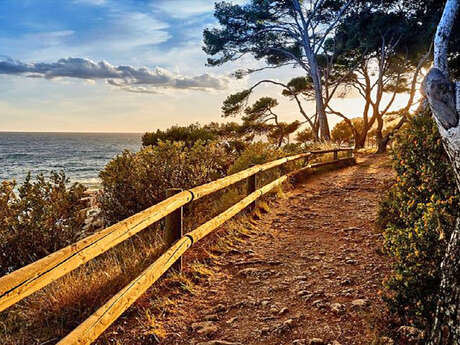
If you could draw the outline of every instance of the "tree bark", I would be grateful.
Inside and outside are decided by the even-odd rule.
[[[330,141],[330,131],[324,103],[323,98],[322,87],[320,73],[316,58],[310,46],[306,46],[305,51],[306,55],[309,62],[310,70],[310,75],[312,78],[313,83],[315,92],[316,112],[318,117],[319,128],[321,140]]]
[[[460,0],[447,0],[444,9],[435,37],[434,50],[434,66],[424,80],[422,90],[427,98],[431,108],[447,153],[452,163],[458,188],[460,191],[460,125],[459,121],[460,103],[459,99],[460,89],[460,82],[456,85],[449,80],[448,71],[448,46],[450,34],[460,5]],[[460,344],[460,217],[450,239],[446,255],[441,265],[441,283],[437,308],[431,333],[428,341],[428,345],[453,345]]]
[[[309,72],[314,85],[316,106],[316,112],[318,117],[320,136],[322,140],[330,141],[330,132],[323,97],[323,91],[321,81],[321,76],[314,49],[312,49],[308,32],[308,25],[305,19],[302,8],[300,0],[292,0],[293,8],[298,14],[301,19],[302,23],[300,31],[302,35],[302,43],[306,58],[307,58],[309,67]]]

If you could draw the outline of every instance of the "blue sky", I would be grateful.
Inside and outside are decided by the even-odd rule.
[[[0,131],[79,131],[102,132],[138,132],[197,122],[222,121],[219,110],[227,94],[243,89],[258,79],[268,77],[285,81],[303,72],[291,69],[265,72],[237,82],[230,73],[241,67],[255,67],[259,64],[250,58],[217,68],[205,66],[206,56],[202,49],[202,33],[204,28],[216,24],[213,15],[214,0],[0,0]],[[280,99],[279,112],[285,122],[300,118],[295,106],[279,96],[279,90],[268,87],[260,89],[259,94],[274,96]],[[345,106],[355,106],[348,100],[338,100]],[[307,106],[312,113],[313,103]],[[233,0],[243,4],[246,0]]]

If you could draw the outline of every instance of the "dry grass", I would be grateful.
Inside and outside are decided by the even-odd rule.
[[[54,344],[85,319],[154,261],[164,250],[161,231],[149,229],[123,243],[36,293],[4,312],[0,314],[0,344],[17,345],[29,345]],[[219,256],[235,249],[238,244],[250,238],[255,230],[253,217],[248,217],[246,212],[225,224],[225,232],[210,237],[205,247],[201,248],[200,260],[194,260],[187,268],[186,273],[170,273],[159,282],[125,314],[134,315],[138,322],[141,333],[160,339],[165,336],[165,331],[158,319],[167,314],[179,312],[174,295],[194,294],[197,288],[196,283],[203,279],[207,279],[215,273],[209,265],[219,260]],[[208,220],[245,197],[248,185],[244,181],[208,197],[204,198],[186,209],[186,230],[190,230]],[[288,163],[284,168],[261,173],[258,177],[258,186],[265,185],[285,173],[301,167],[302,161]],[[269,201],[275,197],[284,197],[283,188],[279,187],[258,202],[252,216],[259,217],[270,210]],[[108,343],[107,337],[103,336],[97,343],[102,344]]]
[[[0,314],[0,344],[16,345],[23,344],[40,344],[51,339],[60,338],[66,334],[87,317],[113,295],[128,283],[160,255],[164,248],[160,233],[156,231],[146,230],[145,232],[111,250],[58,280],[52,284],[30,296],[20,303]]]

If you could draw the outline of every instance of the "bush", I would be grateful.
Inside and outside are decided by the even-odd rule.
[[[246,169],[252,166],[252,165],[261,164],[286,156],[286,154],[280,149],[271,144],[260,142],[256,142],[258,143],[249,144],[246,148],[235,161],[228,171],[229,175]]]
[[[83,200],[85,187],[80,184],[74,184],[69,187],[65,186],[69,182],[64,173],[52,173],[48,180],[42,175],[37,176],[36,181],[32,181],[30,173],[23,184],[18,187],[15,182],[4,181],[0,186],[0,276],[22,267],[74,242],[80,237],[86,215],[83,209],[87,206]],[[14,192],[17,186],[18,194]]]
[[[191,147],[198,141],[204,141],[204,142],[216,140],[218,135],[210,128],[197,124],[193,124],[188,126],[173,126],[163,131],[158,129],[156,132],[148,132],[144,134],[142,138],[142,142],[143,146],[158,145],[162,141],[184,142],[186,146]]]
[[[224,176],[232,158],[227,155],[221,145],[214,143],[206,144],[199,140],[190,147],[182,142],[168,142],[160,142],[155,146],[147,147],[136,153],[126,151],[109,162],[100,173],[103,192],[99,200],[104,218],[110,223],[115,223],[147,208],[165,199],[165,193],[168,188],[177,188],[188,189],[211,181]]]
[[[391,292],[388,301],[393,311],[398,313],[404,324],[411,324],[421,328],[428,327],[435,309],[436,295],[440,282],[440,267],[454,223],[455,218],[460,214],[459,201],[452,169],[441,143],[441,138],[428,110],[409,120],[408,124],[397,136],[394,148],[394,166],[397,173],[396,181],[381,204],[379,214],[379,220],[384,229],[385,245],[386,250],[394,259],[394,272],[387,282],[387,286]]]

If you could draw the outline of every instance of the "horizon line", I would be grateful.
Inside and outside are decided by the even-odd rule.
[[[144,134],[145,132],[127,132],[107,131],[74,131],[70,130],[52,131],[36,131],[30,130],[32,131],[24,130],[0,130],[0,133],[54,133],[85,134]]]

